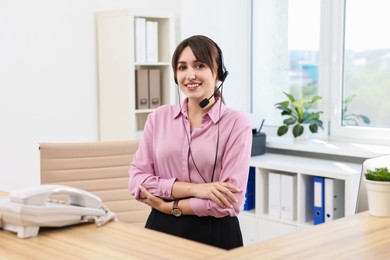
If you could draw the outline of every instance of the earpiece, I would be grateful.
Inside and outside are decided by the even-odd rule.
[[[229,73],[228,72],[224,64],[222,51],[218,45],[214,42],[214,44],[218,52],[220,60],[220,64],[218,68],[218,77],[220,81],[224,82]]]

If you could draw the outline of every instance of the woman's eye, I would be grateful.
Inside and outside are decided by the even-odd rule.
[[[177,69],[180,70],[185,70],[186,68],[186,66],[178,66]]]
[[[198,69],[201,69],[205,68],[205,65],[203,64],[199,64],[195,67]]]

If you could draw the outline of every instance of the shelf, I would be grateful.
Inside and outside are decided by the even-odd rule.
[[[170,62],[165,62],[149,63],[137,63],[137,62],[133,65],[138,66],[146,66],[144,67],[151,66],[169,66],[171,65]]]
[[[154,109],[136,109],[134,112],[134,113],[139,114],[146,114],[150,113],[154,111]]]
[[[136,71],[140,69],[150,70],[158,68],[160,79],[160,104],[176,104],[176,95],[172,69],[170,67],[171,56],[175,46],[175,22],[172,14],[155,10],[133,10],[123,9],[97,12],[97,31],[99,106],[99,141],[111,141],[133,139],[138,138],[142,132],[149,113],[156,109],[137,109]],[[146,23],[150,21],[157,22],[157,62],[137,62],[135,46],[136,38],[135,25],[137,17],[144,18]],[[148,88],[144,93],[148,94],[150,87],[146,82]],[[149,95],[146,99],[151,99]]]
[[[306,141],[296,141],[294,138],[282,137],[267,136],[266,148],[268,148],[284,150],[314,153],[325,154],[336,156],[345,156],[359,158],[370,158],[382,156],[390,153],[390,146],[369,144],[365,144],[354,142],[331,141],[327,141],[318,139],[310,139]]]
[[[309,158],[297,156],[286,155],[273,153],[268,153],[258,156],[253,156],[251,159],[251,166],[277,170],[289,172],[293,171],[310,175],[323,175],[332,178],[340,178],[341,175],[344,178],[348,178],[359,173],[360,175],[361,168],[360,164],[344,162],[333,161],[322,159],[313,158]]]
[[[250,243],[267,239],[291,232],[303,228],[309,228],[314,226],[313,219],[314,192],[313,177],[316,176],[333,179],[340,180],[344,190],[344,217],[355,214],[356,203],[361,174],[361,164],[321,159],[302,157],[282,154],[270,153],[266,153],[263,155],[251,157],[250,165],[255,168],[255,208],[248,211],[243,211],[240,215],[244,222],[240,222],[243,228],[243,233],[246,241]],[[292,215],[288,215],[291,219],[279,217],[270,216],[269,211],[270,181],[269,177],[271,172],[285,176],[292,176],[295,180],[292,185],[293,199],[293,211]],[[252,228],[256,228],[256,232],[253,231],[249,225],[253,225],[256,223]]]

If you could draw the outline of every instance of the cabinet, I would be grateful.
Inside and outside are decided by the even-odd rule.
[[[99,141],[121,140],[137,138],[143,129],[147,116],[154,109],[136,109],[136,86],[135,71],[138,69],[156,69],[160,70],[161,104],[170,104],[175,103],[175,88],[172,70],[170,66],[171,56],[174,50],[175,44],[174,38],[175,34],[174,18],[172,15],[155,11],[112,10],[110,11],[98,12],[96,16],[97,29],[98,75],[98,95]],[[135,19],[138,17],[144,18],[148,21],[153,21],[157,22],[158,34],[158,61],[151,63],[137,63],[135,57],[135,43],[136,39],[135,26]]]
[[[251,159],[251,166],[255,168],[255,208],[248,211],[242,211],[239,216],[245,245],[279,236],[304,228],[313,227],[313,206],[314,200],[313,181],[313,177],[317,176],[335,179],[343,181],[344,195],[344,216],[355,214],[355,210],[361,174],[361,164],[357,163],[351,163],[321,159],[296,156],[272,153],[267,153],[260,156],[253,156]],[[294,204],[296,214],[293,220],[271,217],[269,214],[269,179],[270,173],[280,173],[291,176],[296,176],[296,182],[294,182]]]

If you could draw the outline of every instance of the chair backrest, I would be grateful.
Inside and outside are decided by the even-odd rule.
[[[71,186],[88,191],[100,197],[104,203],[111,211],[115,212],[119,221],[140,225],[144,225],[151,208],[138,201],[129,193],[128,186],[129,179],[128,170],[139,143],[138,139],[128,141],[104,142],[88,143],[40,143],[41,184],[51,183]]]
[[[361,176],[360,180],[359,189],[356,207],[356,213],[357,213],[368,210],[368,201],[366,187],[364,182],[365,176],[364,174],[366,173],[368,169],[373,170],[376,168],[386,167],[390,169],[390,155],[384,155],[386,156],[382,156],[374,158],[366,159],[363,163]]]

